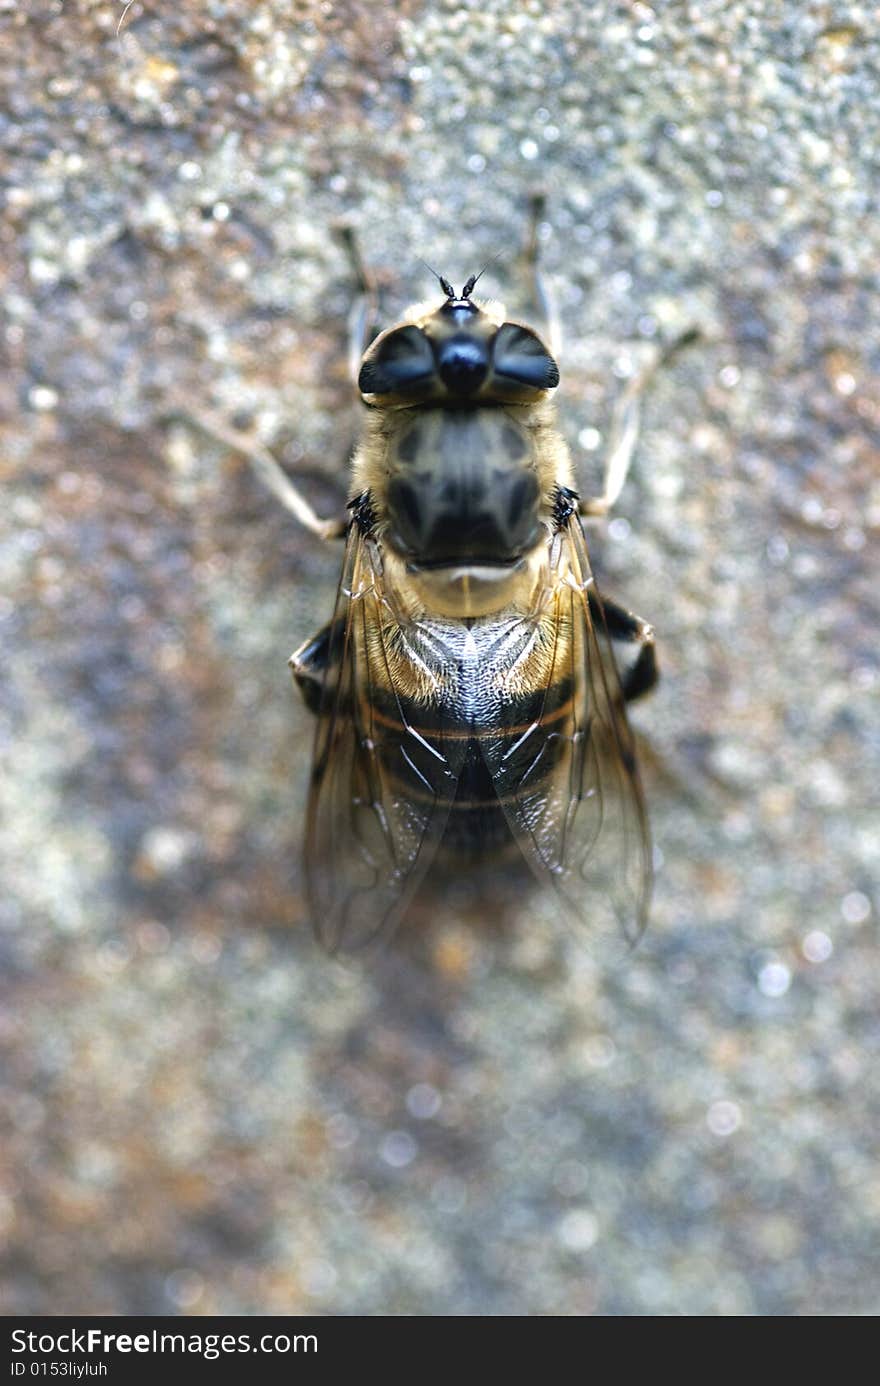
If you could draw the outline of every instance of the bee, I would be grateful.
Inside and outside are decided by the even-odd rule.
[[[345,551],[333,618],[289,660],[295,680],[317,720],[304,854],[309,906],[317,935],[331,952],[358,950],[393,932],[434,862],[453,872],[479,872],[513,852],[559,899],[569,917],[591,933],[611,927],[633,942],[645,927],[652,887],[652,847],[626,703],[648,691],[658,679],[653,631],[647,623],[598,594],[582,523],[607,512],[622,487],[634,448],[643,378],[632,381],[617,413],[601,496],[580,500],[569,451],[556,423],[557,335],[550,306],[544,331],[509,316],[499,302],[475,297],[476,275],[459,290],[438,275],[440,293],[376,336],[365,330],[374,291],[350,233],[348,243],[360,284],[353,359],[364,415],[363,432],[353,454],[347,514],[343,522],[321,521],[267,453],[254,458],[265,479],[302,522],[323,538],[344,537]],[[529,256],[537,301],[547,304],[533,234]],[[634,646],[637,655],[620,674],[615,650]]]

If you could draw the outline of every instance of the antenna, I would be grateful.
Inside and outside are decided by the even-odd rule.
[[[438,281],[441,288],[449,300],[454,300],[456,296],[454,288],[449,281],[435,270],[425,261],[419,257],[420,261]]]
[[[499,250],[483,266],[479,273],[470,277],[462,289],[461,298],[465,300],[469,299],[472,292],[476,284],[488,268],[497,260],[498,260],[503,252]]]

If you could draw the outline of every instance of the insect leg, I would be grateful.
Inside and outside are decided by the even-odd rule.
[[[601,599],[601,612],[604,616],[606,629],[610,638],[621,643],[636,644],[640,647],[636,660],[621,676],[622,691],[626,702],[633,701],[649,692],[657,684],[659,677],[653,628],[646,622],[607,597]],[[591,611],[595,618],[599,616],[599,604],[593,591],[590,595]]]
[[[344,621],[337,619],[326,624],[315,636],[308,640],[292,654],[288,662],[294,679],[299,688],[307,708],[316,715],[320,709],[324,686],[334,653],[339,648],[338,639],[344,628]]]
[[[653,360],[630,380],[617,401],[612,416],[609,442],[605,464],[605,480],[602,495],[581,501],[580,514],[586,517],[602,517],[613,507],[626,481],[639,436],[642,398],[658,370],[665,366],[678,352],[698,338],[699,330],[692,327],[657,352]]]
[[[259,479],[303,526],[322,539],[328,540],[344,537],[348,526],[347,518],[332,520],[319,517],[266,447],[248,434],[235,428],[209,409],[194,411],[187,400],[171,396],[172,412],[185,418],[215,440],[237,452],[248,461]]]
[[[335,230],[345,250],[357,285],[357,295],[352,305],[348,321],[349,353],[349,369],[352,379],[357,382],[362,357],[367,347],[378,333],[379,325],[377,316],[378,304],[378,290],[375,279],[367,267],[360,250],[358,238],[352,225],[346,219],[336,223]]]
[[[540,227],[546,213],[547,198],[545,192],[537,191],[530,198],[528,227],[525,241],[521,253],[521,264],[530,284],[532,302],[532,315],[541,323],[542,333],[554,358],[561,353],[561,325],[554,296],[540,270]]]

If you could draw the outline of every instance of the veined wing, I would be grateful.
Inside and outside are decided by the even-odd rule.
[[[450,675],[442,666],[417,668],[407,658],[404,633],[383,590],[380,552],[354,522],[350,529],[331,633],[326,677],[319,708],[307,822],[305,858],[308,894],[316,934],[330,951],[355,951],[391,934],[434,857],[453,801],[464,754],[464,742],[444,736],[444,679]]]
[[[549,582],[536,623],[531,659],[540,651],[540,693],[525,724],[521,715],[522,697],[506,700],[512,714],[505,722],[503,698],[497,735],[483,735],[482,751],[511,829],[533,870],[562,896],[570,914],[596,933],[622,930],[628,942],[636,941],[645,926],[652,885],[652,854],[646,811],[620,682],[580,523],[574,512],[551,542]],[[528,671],[513,669],[510,680],[527,686]]]

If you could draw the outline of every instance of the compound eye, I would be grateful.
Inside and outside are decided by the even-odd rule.
[[[540,339],[528,329],[513,323],[504,323],[495,337],[493,359],[494,373],[498,377],[535,390],[554,389],[559,383],[559,369]]]
[[[378,341],[361,367],[358,379],[358,389],[365,394],[407,393],[422,386],[434,373],[434,358],[429,342],[420,329],[408,326],[393,331]]]

